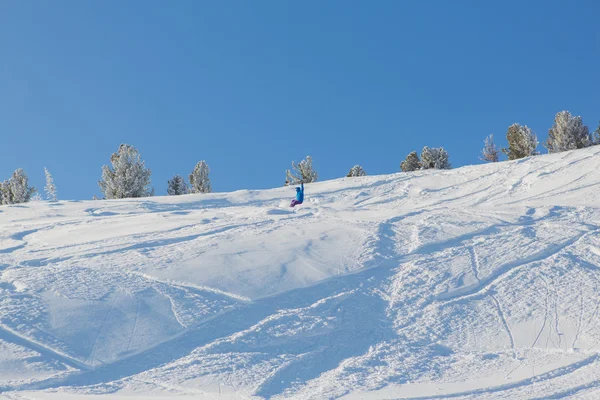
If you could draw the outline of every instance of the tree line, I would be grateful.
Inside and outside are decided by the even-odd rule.
[[[600,144],[600,124],[593,134],[590,132],[588,127],[584,125],[581,116],[574,116],[568,111],[561,111],[556,114],[553,126],[549,129],[548,138],[543,144],[550,154],[566,151],[580,149]],[[500,150],[505,154],[509,161],[540,154],[537,149],[539,143],[537,137],[529,127],[515,123],[509,127],[506,136],[508,147]],[[499,162],[500,149],[495,145],[492,133],[485,139],[483,148],[480,159],[489,162]]]
[[[30,186],[28,178],[24,170],[19,168],[13,172],[12,176],[7,180],[0,182],[0,205],[14,204],[23,203],[31,201],[39,201],[44,199],[41,196],[34,187]],[[57,201],[57,190],[52,176],[46,167],[44,168],[46,181],[45,190],[45,199],[49,201]]]
[[[128,144],[121,144],[117,152],[111,155],[111,165],[103,165],[102,170],[102,176],[98,183],[105,199],[136,198],[153,196],[155,192],[151,184],[151,171],[145,164],[136,148]],[[210,171],[207,162],[203,160],[198,162],[188,177],[189,185],[181,175],[176,175],[167,182],[167,191],[169,195],[181,195],[191,193],[210,193],[212,189],[209,175]]]
[[[110,156],[110,165],[102,165],[102,174],[98,184],[105,199],[135,198],[152,196],[156,193],[151,185],[151,170],[145,164],[136,148],[128,144],[121,144],[118,150]],[[580,116],[573,116],[569,111],[561,111],[556,114],[553,124],[548,133],[548,139],[543,143],[549,154],[583,148],[600,144],[600,124],[592,135]],[[480,159],[487,162],[500,162],[500,153],[505,154],[509,161],[540,154],[537,150],[539,142],[536,135],[528,126],[515,123],[508,127],[506,135],[508,146],[501,149],[496,146],[493,133],[486,137]],[[172,177],[167,183],[167,195],[181,195],[193,193],[209,193],[213,190],[209,176],[210,170],[206,161],[202,160],[197,163],[188,177],[188,182],[179,174]],[[26,173],[21,169],[17,169],[8,180],[0,182],[0,205],[14,204],[44,199],[29,183]],[[410,152],[400,164],[400,170],[404,172],[432,169],[451,169],[449,155],[443,147],[433,148],[425,146],[419,154],[415,151]],[[318,181],[318,175],[312,164],[312,157],[308,156],[297,163],[292,160],[292,168],[286,171],[285,186]],[[48,169],[44,168],[46,183],[44,190],[46,201],[58,201],[57,190],[53,178]],[[346,177],[358,177],[368,175],[361,165],[354,165],[348,173]]]

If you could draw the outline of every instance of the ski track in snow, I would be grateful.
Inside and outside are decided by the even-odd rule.
[[[600,169],[600,149],[591,149],[444,171],[421,171],[380,176],[341,179],[306,185],[306,203],[292,210],[282,206],[293,193],[290,188],[217,194],[85,202],[32,203],[0,208],[0,399],[38,399],[137,396],[250,399],[326,399],[435,399],[566,398],[598,394],[600,330],[600,176],[589,172]],[[31,362],[33,353],[43,362]]]
[[[481,280],[479,276],[479,271],[480,267],[479,266],[479,262],[475,248],[471,246],[469,249],[470,255],[471,257],[473,274],[475,278],[480,285],[481,281]]]

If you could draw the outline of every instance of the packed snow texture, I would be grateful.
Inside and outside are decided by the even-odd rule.
[[[409,398],[470,399],[600,398],[600,147],[444,171],[429,170],[380,176],[353,177],[307,185],[305,204],[290,210],[293,188],[123,200],[32,203],[0,207],[0,399],[168,398],[379,399]]]

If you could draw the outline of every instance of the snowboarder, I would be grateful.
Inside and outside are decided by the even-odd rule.
[[[296,198],[291,201],[291,203],[290,207],[294,207],[296,205],[301,204],[303,203],[304,195],[304,186],[302,181],[301,183],[301,187],[296,187]]]

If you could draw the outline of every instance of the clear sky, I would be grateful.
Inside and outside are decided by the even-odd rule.
[[[344,176],[353,165],[361,164],[370,175],[396,172],[407,153],[425,146],[447,148],[454,167],[476,163],[486,135],[493,133],[503,146],[507,127],[514,122],[529,125],[544,141],[556,112],[566,109],[581,117],[593,131],[600,119],[600,0],[541,1],[426,0],[328,1],[202,1],[196,0],[160,1],[0,0],[0,179],[7,179],[15,168],[24,168],[35,186],[43,187],[43,166],[47,166],[55,178],[61,199],[89,199],[97,193],[101,167],[122,142],[135,145],[153,172],[152,180],[158,194],[166,194],[166,181],[175,174],[187,176],[199,159],[209,163],[214,191],[281,187],[291,162],[310,154],[322,180]]]

